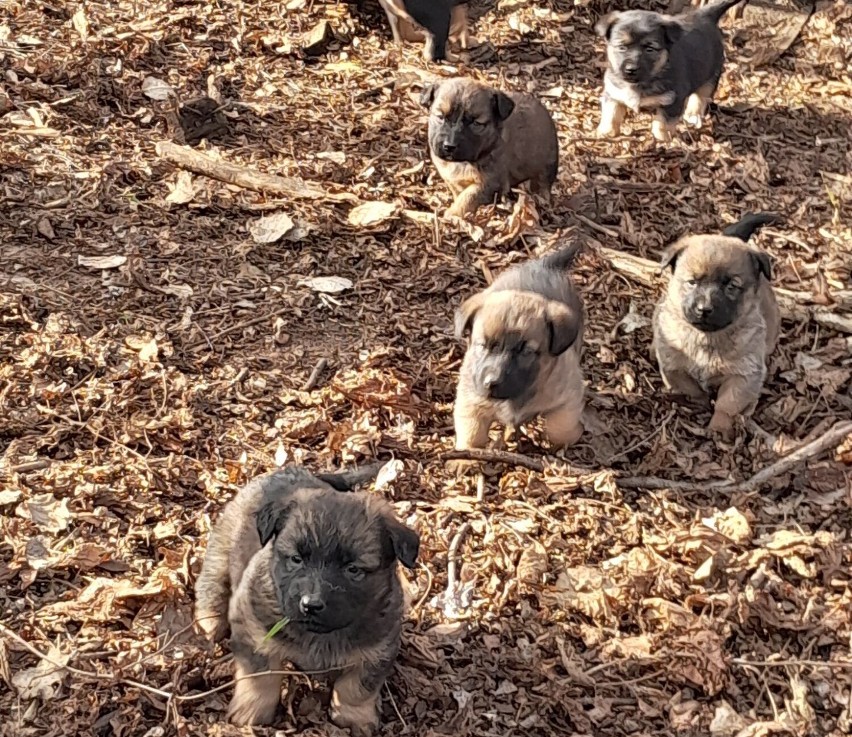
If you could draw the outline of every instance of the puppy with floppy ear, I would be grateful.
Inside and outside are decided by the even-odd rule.
[[[697,128],[701,126],[705,110],[718,85],[724,67],[724,51],[722,35],[717,24],[726,11],[743,0],[720,0],[715,3],[678,16],[663,15],[652,11],[636,10],[609,13],[596,24],[596,32],[606,39],[607,68],[604,77],[604,90],[601,100],[602,113],[597,135],[604,136],[618,135],[627,110],[649,110],[655,114],[651,132],[657,140],[667,142],[680,118]]]
[[[530,191],[548,201],[558,170],[558,144],[556,127],[549,113],[539,100],[529,94],[513,92],[502,92],[470,79],[452,78],[438,84],[426,86],[421,96],[421,104],[429,110],[428,139],[431,158],[439,174],[451,189],[455,201],[446,214],[461,217],[508,194],[509,190],[528,181]]]
[[[766,214],[748,215],[725,230],[723,235],[693,235],[682,238],[665,251],[661,266],[672,270],[666,294],[656,307],[653,322],[653,347],[665,386],[671,391],[704,401],[712,394],[716,395],[710,429],[729,440],[733,435],[735,417],[753,412],[767,373],[767,361],[777,342],[780,324],[780,314],[771,284],[771,263],[768,255],[745,244],[758,227],[779,218]]]
[[[544,418],[547,436],[554,446],[567,446],[576,442],[583,432],[582,417],[584,388],[580,360],[584,324],[583,307],[567,272],[579,247],[573,245],[542,258],[513,267],[499,276],[489,288],[465,301],[456,313],[456,336],[469,335],[468,347],[461,368],[454,411],[456,449],[483,448],[487,443],[491,425],[496,421],[513,428],[540,415]]]
[[[356,737],[369,734],[378,722],[379,693],[398,653],[404,600],[396,562],[413,569],[419,550],[419,535],[399,521],[387,501],[367,493],[339,493],[366,478],[364,471],[327,475],[328,482],[297,467],[288,467],[250,482],[224,509],[212,532],[196,591],[196,618],[200,626],[216,640],[230,630],[237,682],[228,712],[229,719],[238,726],[273,723],[279,703],[283,676],[271,674],[246,677],[269,670],[280,670],[288,662],[307,672],[329,672],[334,681],[330,717],[339,726],[349,728]]]

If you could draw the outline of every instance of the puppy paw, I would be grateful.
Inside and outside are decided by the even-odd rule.
[[[330,714],[331,720],[336,726],[349,729],[352,737],[370,737],[378,725],[378,715],[375,702],[371,701],[358,705],[340,704],[333,701]]]
[[[479,462],[470,460],[451,460],[446,463],[446,467],[450,474],[459,477],[471,474],[481,469]]]
[[[227,717],[230,722],[237,726],[243,726],[266,725],[274,722],[277,712],[278,700],[271,704],[267,699],[260,698],[252,701],[246,698],[235,699],[230,704]]]
[[[701,115],[695,114],[685,114],[683,118],[684,122],[688,125],[694,128],[698,129],[702,128],[703,123],[703,119]]]
[[[729,442],[733,440],[735,436],[734,419],[730,416],[716,410],[713,415],[709,424],[709,430],[720,437],[724,441]]]
[[[601,123],[596,130],[596,136],[600,138],[611,138],[616,136],[619,134],[619,130],[611,124],[607,124]]]
[[[652,125],[652,135],[659,143],[670,143],[672,139],[672,134],[668,127],[655,121]]]

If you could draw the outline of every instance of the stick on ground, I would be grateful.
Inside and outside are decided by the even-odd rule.
[[[167,141],[157,143],[156,150],[158,155],[184,169],[230,184],[254,191],[285,196],[295,198],[316,200],[321,199],[346,202],[359,202],[358,198],[350,193],[330,193],[314,183],[297,178],[283,177],[256,171],[243,166],[217,159],[206,153]]]

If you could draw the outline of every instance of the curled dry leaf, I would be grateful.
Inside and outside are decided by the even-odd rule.
[[[277,212],[257,219],[250,222],[248,226],[249,231],[254,241],[259,244],[273,243],[291,232],[295,226],[294,222],[287,213],[281,212]]]
[[[143,80],[141,88],[143,93],[151,99],[158,101],[164,101],[174,94],[173,88],[166,82],[158,78],[152,76],[148,76]]]
[[[127,261],[127,257],[122,255],[104,256],[95,256],[91,257],[79,255],[77,261],[79,265],[87,268],[98,269],[111,269],[123,266]]]
[[[168,183],[170,192],[165,198],[167,202],[178,204],[184,204],[192,201],[196,194],[196,188],[191,174],[184,170],[179,170],[174,184]]]
[[[47,653],[47,658],[40,661],[38,665],[15,673],[12,678],[12,684],[22,700],[27,701],[38,698],[45,702],[53,697],[64,678],[65,672],[62,666],[68,663],[70,656],[61,652],[57,646],[51,645]]]
[[[36,495],[19,505],[16,512],[19,516],[32,521],[38,528],[47,532],[60,532],[68,527],[72,518],[67,499],[57,500],[50,492]]]
[[[377,491],[389,486],[397,479],[404,469],[404,462],[398,459],[393,459],[385,464],[379,471],[373,484],[373,488]]]
[[[367,227],[385,222],[395,216],[400,210],[399,204],[386,202],[378,201],[370,201],[358,205],[351,210],[348,217],[348,222],[355,227]]]
[[[347,290],[353,288],[353,282],[347,278],[334,276],[316,277],[300,280],[299,285],[308,287],[316,292],[331,294],[339,293]]]
[[[88,41],[88,31],[89,29],[87,17],[85,12],[85,8],[81,4],[72,16],[72,24],[74,28],[80,36],[83,42]]]

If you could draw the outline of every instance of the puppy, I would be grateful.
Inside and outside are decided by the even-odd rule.
[[[421,104],[430,110],[428,136],[431,158],[440,175],[450,188],[455,199],[447,214],[461,217],[507,194],[511,189],[528,180],[531,191],[549,201],[551,189],[558,172],[558,145],[556,127],[549,113],[539,100],[528,94],[513,92],[504,93],[470,79],[452,78],[438,84],[426,86],[421,96]]]
[[[299,467],[288,467],[253,480],[225,507],[211,534],[207,552],[196,587],[196,619],[203,630],[217,640],[230,630],[237,682],[228,712],[229,720],[238,725],[270,724],[275,718],[283,678],[279,675],[247,676],[268,670],[280,670],[286,661],[308,672],[331,672],[334,680],[331,711],[332,721],[356,735],[369,734],[378,721],[379,691],[392,668],[399,648],[403,597],[396,561],[412,569],[419,551],[419,534],[399,522],[387,501],[367,493],[342,494],[338,491],[376,474],[378,467],[352,473],[313,476]],[[271,638],[267,633],[283,619],[286,623]]]
[[[604,77],[604,90],[601,100],[602,113],[598,131],[599,136],[617,135],[628,109],[653,111],[652,135],[659,141],[667,142],[680,118],[697,128],[701,126],[706,107],[715,92],[723,70],[724,52],[722,34],[717,24],[727,10],[743,0],[722,0],[679,16],[669,16],[650,11],[636,10],[609,13],[596,24],[596,32],[607,40],[607,67]]]
[[[456,449],[482,448],[487,444],[490,427],[495,420],[513,428],[540,415],[544,418],[547,436],[554,446],[567,446],[577,442],[583,431],[581,420],[584,390],[580,360],[584,321],[582,304],[567,272],[579,247],[575,245],[509,269],[498,277],[489,288],[464,301],[455,317],[457,337],[471,336],[461,367],[454,411]]]
[[[468,34],[467,0],[379,0],[387,16],[395,43],[399,44],[403,41],[419,41],[425,39],[424,58],[431,61],[439,61],[445,59],[448,38],[457,39],[463,49],[467,49],[469,41]]]
[[[769,256],[746,245],[753,232],[762,225],[779,219],[774,215],[757,214],[748,216],[724,230],[723,235],[694,235],[683,238],[665,250],[661,266],[673,270],[666,294],[655,309],[653,324],[653,346],[665,386],[671,391],[704,401],[712,393],[716,393],[715,406],[709,428],[729,440],[734,433],[734,417],[753,412],[767,373],[767,359],[775,347],[779,332],[780,314],[771,284],[771,264]]]

